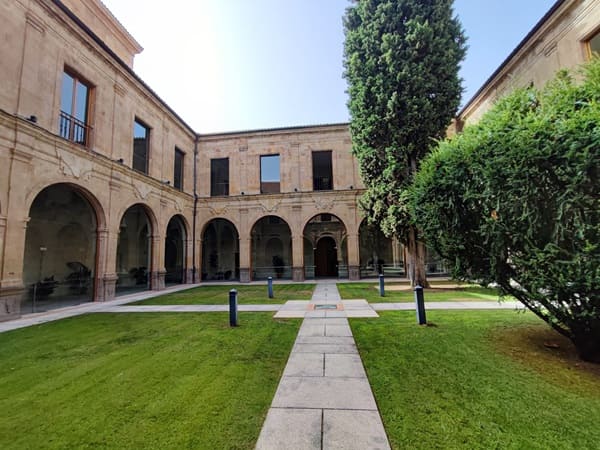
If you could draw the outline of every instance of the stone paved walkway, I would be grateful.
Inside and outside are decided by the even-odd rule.
[[[256,446],[256,450],[303,449],[390,449],[378,410],[346,317],[349,311],[338,309],[342,304],[335,282],[318,283],[310,303],[312,307],[302,309],[304,319],[261,432]],[[319,309],[320,305],[335,305],[337,309]]]

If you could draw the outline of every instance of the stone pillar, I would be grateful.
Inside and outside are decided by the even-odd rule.
[[[360,272],[359,267],[360,263],[359,254],[359,238],[358,234],[349,234],[347,237],[348,265],[349,277],[350,280],[356,280],[360,279]]]
[[[239,267],[240,275],[239,273],[240,282],[247,282],[251,281],[251,239],[248,237],[244,237],[239,239],[240,268]]]
[[[202,236],[199,236],[197,240],[197,245],[195,242],[196,248],[197,268],[196,281],[200,283],[201,281],[202,283],[203,263],[203,241]]]
[[[0,322],[11,320],[21,317],[21,301],[25,294],[26,289],[22,287],[0,287]]]
[[[113,300],[115,297],[116,285],[118,278],[117,273],[110,273],[97,278],[96,295],[96,300],[94,301],[103,302]]]
[[[303,248],[303,236],[300,234],[294,234],[292,237],[292,275],[293,281],[304,281],[305,278],[304,273],[304,267],[303,259],[304,255]]]
[[[304,268],[302,267],[293,267],[292,270],[292,277],[293,281],[300,282],[304,281],[305,279],[304,272]]]
[[[184,240],[184,244],[186,251],[185,262],[184,283],[190,284],[193,283],[193,272],[194,262],[192,258],[192,254],[193,242],[191,238]]]
[[[155,234],[150,237],[151,253],[151,260],[149,272],[150,280],[150,290],[163,290],[165,287],[165,279],[166,271],[164,268],[164,260],[162,260],[162,248],[164,248],[164,239],[161,235]]]
[[[94,301],[105,301],[104,284],[104,278],[106,267],[106,261],[108,256],[109,236],[108,228],[96,229],[96,264],[94,273],[95,283],[95,290],[93,298]]]
[[[151,276],[150,285],[152,290],[161,290],[165,289],[165,285],[166,271],[165,269],[161,269],[156,271],[152,271]]]

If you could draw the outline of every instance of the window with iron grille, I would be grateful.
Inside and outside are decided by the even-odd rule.
[[[90,128],[88,120],[90,105],[90,94],[91,88],[89,84],[71,72],[65,71],[63,75],[61,93],[61,109],[59,119],[59,134],[64,138],[84,146],[88,146],[90,137]]]

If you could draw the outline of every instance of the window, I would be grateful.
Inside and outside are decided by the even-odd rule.
[[[313,171],[313,190],[333,190],[332,167],[332,151],[317,151],[312,153]]]
[[[220,158],[218,159],[211,159],[211,196],[225,196],[229,195],[229,162],[228,158]]]
[[[600,32],[599,32],[590,39],[587,43],[588,53],[588,57],[590,58],[595,54],[599,54],[600,56]]]
[[[148,173],[148,161],[150,129],[136,118],[134,124],[133,160],[132,168],[146,174]]]
[[[174,181],[173,185],[176,189],[183,190],[184,162],[184,153],[176,147],[175,149],[174,164],[174,175],[173,179]]]
[[[261,188],[261,193],[280,193],[280,164],[279,155],[266,155],[260,157],[261,183],[260,190]]]
[[[89,107],[90,99],[90,89],[89,85],[80,79],[74,74],[63,72],[63,76],[61,96],[61,108],[59,120],[59,131],[61,136],[72,141],[85,146],[89,145],[90,129],[88,122]]]

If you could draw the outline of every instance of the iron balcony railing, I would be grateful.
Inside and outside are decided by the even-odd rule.
[[[59,126],[60,136],[83,146],[88,146],[91,131],[91,127],[85,123],[68,114],[61,110],[60,115],[60,119]]]

